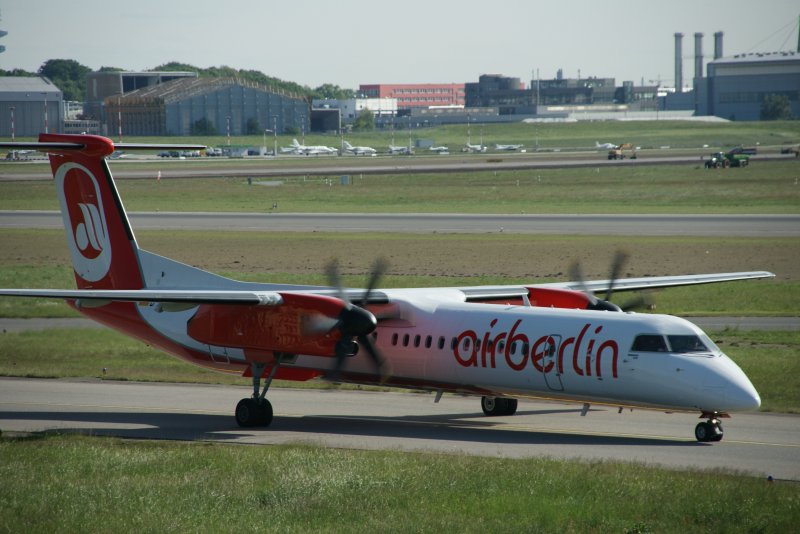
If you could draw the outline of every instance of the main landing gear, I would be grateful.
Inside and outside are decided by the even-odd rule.
[[[273,417],[273,411],[271,403],[265,397],[267,392],[277,370],[280,364],[280,357],[278,357],[276,362],[272,367],[264,385],[263,390],[259,393],[261,377],[265,367],[265,363],[255,362],[251,364],[252,371],[253,391],[252,397],[243,399],[238,402],[235,411],[235,416],[237,423],[240,427],[265,427],[271,424]]]
[[[514,415],[517,409],[518,402],[517,399],[499,397],[483,396],[481,399],[481,405],[483,412],[486,416],[503,416]]]
[[[705,413],[700,417],[708,417],[708,420],[697,424],[695,428],[695,436],[698,442],[717,442],[722,440],[723,436],[723,429],[720,420],[718,419],[721,415],[715,412],[713,413]]]

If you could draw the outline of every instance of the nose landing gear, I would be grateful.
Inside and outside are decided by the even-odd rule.
[[[698,442],[717,442],[722,440],[723,436],[723,429],[719,417],[724,417],[727,415],[714,412],[712,413],[703,413],[700,417],[707,417],[707,421],[698,423],[695,429],[695,436]]]

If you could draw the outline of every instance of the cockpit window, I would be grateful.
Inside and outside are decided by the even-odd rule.
[[[702,341],[699,336],[693,335],[669,335],[668,338],[671,349],[673,353],[691,353],[702,352],[706,353],[711,351]]]
[[[663,336],[654,334],[644,334],[636,336],[631,349],[632,351],[647,352],[667,352],[667,348],[665,340]]]

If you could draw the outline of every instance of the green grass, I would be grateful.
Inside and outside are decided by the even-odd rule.
[[[102,378],[110,380],[125,380],[249,385],[249,380],[238,376],[206,370],[165,354],[140,342],[108,329],[52,329],[43,331],[0,334],[0,376],[48,378]],[[772,332],[724,331],[709,333],[721,348],[744,369],[762,396],[762,411],[800,413],[800,332]],[[327,388],[329,383],[322,381],[296,382],[276,381],[276,386]]]
[[[0,530],[36,533],[65,532],[509,532],[790,532],[796,528],[800,505],[796,486],[718,472],[682,472],[608,462],[571,462],[536,459],[519,460],[411,453],[338,450],[304,446],[252,447],[213,444],[124,441],[118,439],[56,436],[34,439],[0,441]]]
[[[711,336],[723,351],[737,363],[751,380],[762,398],[762,411],[793,413],[800,413],[800,332],[792,331],[748,331],[726,330],[719,332],[710,332]]]
[[[118,185],[127,209],[133,211],[206,211],[269,212],[276,201],[281,212],[362,212],[395,213],[403,212],[468,213],[800,213],[800,186],[795,184],[800,175],[800,161],[791,160],[752,165],[744,169],[707,170],[698,165],[609,168],[554,169],[440,174],[355,176],[352,186],[332,185],[323,177],[285,177],[281,186],[248,186],[244,178],[228,178],[156,180],[119,180]],[[57,210],[59,206],[50,181],[0,183],[0,209],[34,209]]]

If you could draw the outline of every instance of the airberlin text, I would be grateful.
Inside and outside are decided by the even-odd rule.
[[[496,368],[499,360],[514,371],[524,371],[528,365],[540,373],[552,373],[556,368],[559,375],[564,375],[565,362],[577,376],[602,378],[604,357],[611,360],[611,374],[613,378],[618,378],[617,366],[619,351],[617,342],[612,339],[602,339],[603,325],[595,326],[587,323],[574,335],[561,339],[561,335],[544,335],[532,342],[527,335],[519,330],[522,320],[518,319],[508,331],[493,331],[498,321],[495,319],[490,322],[488,330],[481,336],[473,330],[467,330],[460,333],[453,348],[453,353],[457,362],[464,367]]]

